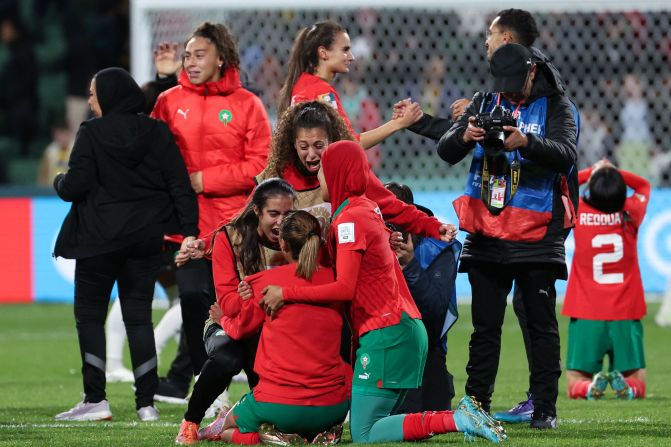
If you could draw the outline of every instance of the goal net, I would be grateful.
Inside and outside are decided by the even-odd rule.
[[[449,105],[457,98],[468,97],[488,84],[484,42],[487,27],[499,9],[508,6],[494,1],[448,1],[422,0],[418,2],[344,1],[330,4],[328,9],[316,9],[315,2],[254,0],[248,2],[168,0],[137,0],[132,3],[132,71],[139,83],[153,78],[152,49],[161,41],[182,41],[202,21],[225,23],[238,39],[243,70],[262,92],[260,97],[274,120],[279,90],[286,73],[286,63],[294,37],[300,28],[328,18],[344,25],[351,37],[356,60],[350,73],[337,77],[336,86],[356,130],[361,131],[376,127],[390,117],[392,105],[399,99],[411,97],[432,115],[449,116]],[[584,167],[607,155],[621,167],[649,178],[658,186],[668,186],[671,161],[668,105],[671,101],[671,36],[671,11],[665,10],[663,1],[636,2],[635,6],[622,1],[564,2],[559,6],[554,2],[541,0],[534,2],[516,2],[514,6],[531,10],[542,33],[535,45],[547,54],[560,70],[571,97],[580,109],[582,125],[579,149],[579,167]],[[462,190],[468,167],[463,163],[451,167],[437,157],[434,142],[405,131],[396,134],[380,145],[370,160],[381,179],[401,181],[419,191]]]

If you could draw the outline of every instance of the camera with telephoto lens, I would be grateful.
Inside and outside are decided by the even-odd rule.
[[[497,155],[504,150],[504,144],[505,138],[511,133],[503,131],[503,126],[517,126],[516,119],[512,116],[511,112],[505,109],[501,105],[496,105],[490,113],[478,113],[476,116],[476,123],[477,127],[482,128],[485,132],[484,140],[481,143],[487,155]]]

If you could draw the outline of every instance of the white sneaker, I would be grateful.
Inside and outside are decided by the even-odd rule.
[[[227,389],[222,392],[219,397],[214,401],[205,413],[204,418],[213,418],[217,416],[223,408],[230,408],[230,397]]]
[[[55,416],[55,421],[87,421],[112,420],[112,414],[107,400],[102,400],[101,402],[95,403],[80,402],[71,409],[65,412],[60,413]]]
[[[232,381],[235,382],[247,382],[248,380],[246,373],[243,371],[240,372],[240,373],[234,376],[233,375]]]
[[[133,383],[135,379],[133,372],[128,369],[124,367],[120,367],[106,372],[106,381],[110,383],[115,382],[124,382]]]
[[[138,418],[143,422],[158,421],[160,418],[158,410],[153,406],[146,406],[140,408],[137,412]]]

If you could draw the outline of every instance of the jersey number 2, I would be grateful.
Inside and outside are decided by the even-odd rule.
[[[592,248],[599,248],[608,245],[613,245],[613,251],[595,255],[593,259],[593,277],[594,281],[600,284],[619,284],[624,282],[624,273],[603,273],[603,267],[605,263],[614,263],[620,261],[623,257],[623,242],[622,237],[618,234],[604,234],[595,236],[592,240]]]

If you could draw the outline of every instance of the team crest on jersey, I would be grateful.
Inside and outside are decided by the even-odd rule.
[[[367,353],[363,353],[360,358],[360,362],[362,366],[363,369],[365,370],[370,363],[370,357]]]
[[[231,110],[223,109],[219,112],[218,116],[219,120],[225,125],[229,124],[232,121],[233,117]]]
[[[343,223],[338,225],[338,241],[340,244],[349,243],[355,243],[354,223]]]
[[[322,95],[318,95],[317,100],[329,105],[333,108],[337,110],[338,106],[337,105],[335,95],[331,92]]]

